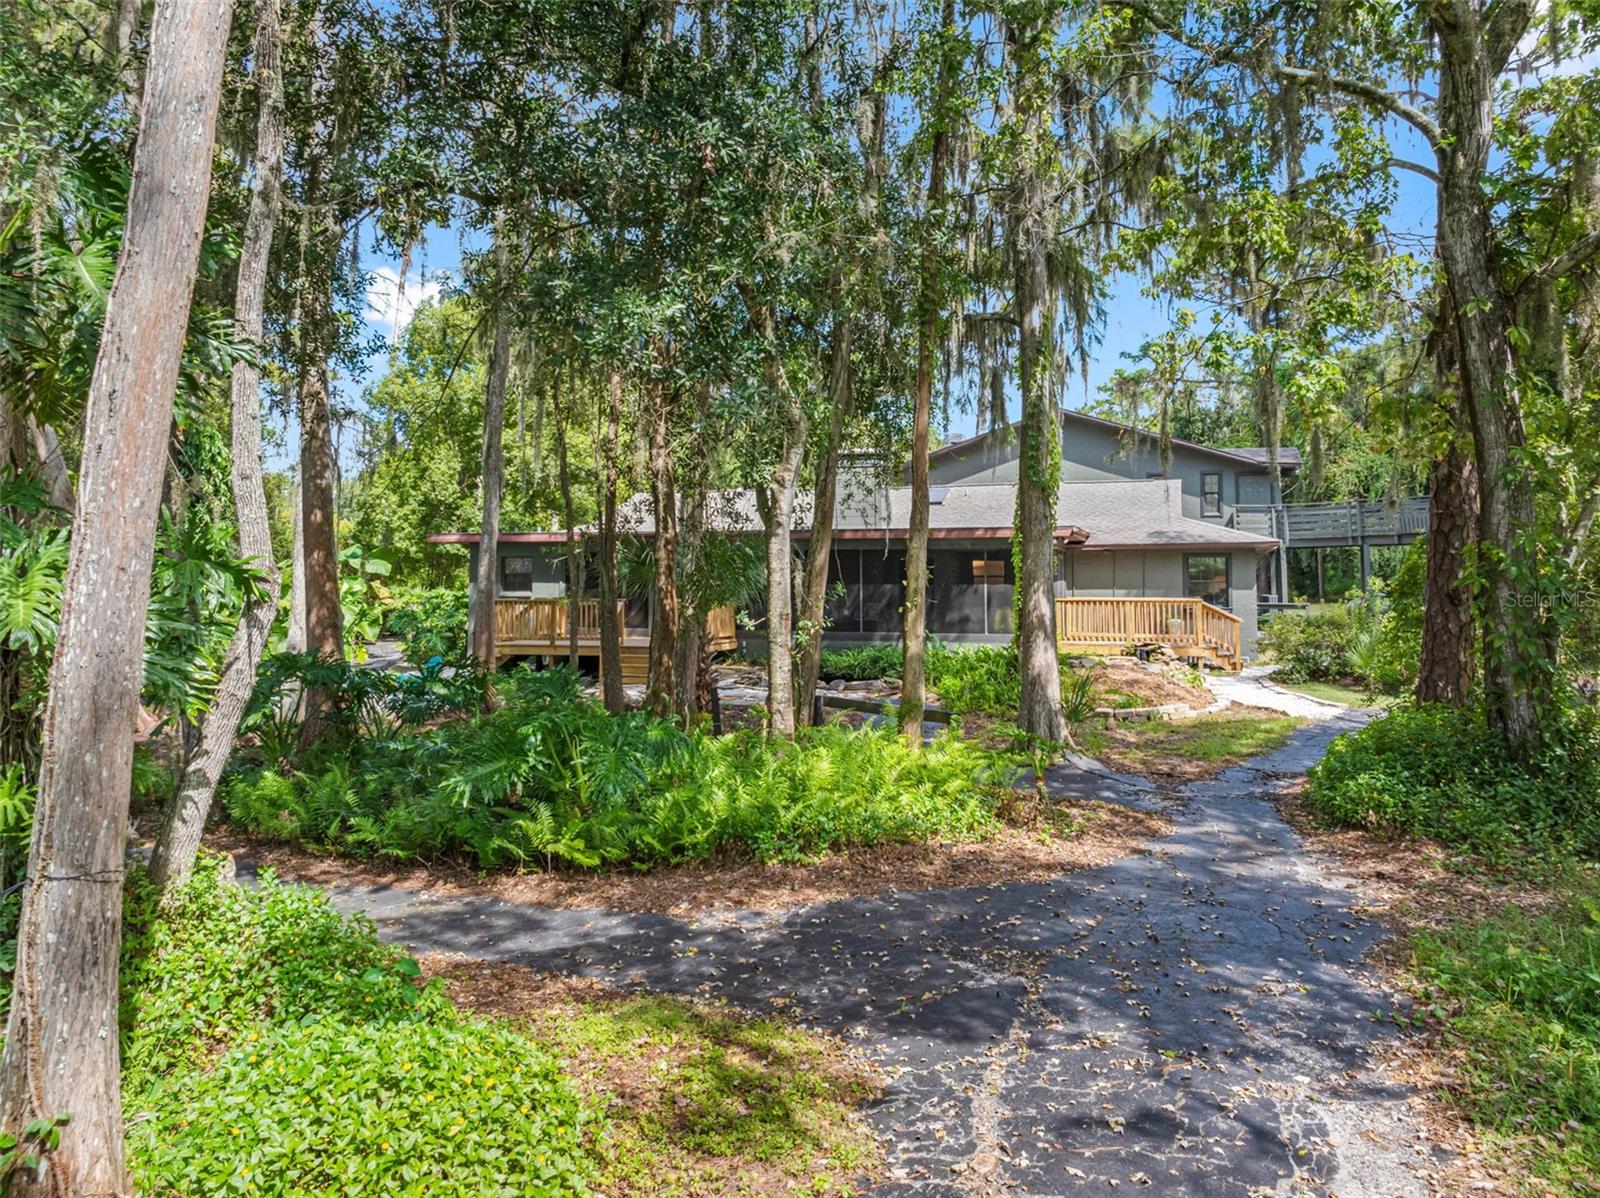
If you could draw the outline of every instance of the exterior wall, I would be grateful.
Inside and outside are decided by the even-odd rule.
[[[497,596],[551,598],[563,597],[567,594],[566,580],[565,547],[545,544],[525,544],[501,542],[497,547],[501,567],[496,572]],[[534,559],[534,569],[529,585],[526,589],[509,590],[502,585],[504,561],[509,557]],[[476,576],[477,544],[471,544],[469,548],[468,588]]]
[[[1172,467],[1166,476],[1181,480],[1183,495],[1183,516],[1224,522],[1240,500],[1241,484],[1245,502],[1278,503],[1279,497],[1265,468],[1182,446],[1173,446]],[[1155,437],[1144,435],[1132,449],[1122,445],[1117,427],[1066,412],[1062,424],[1062,482],[1073,482],[1139,479],[1163,475]],[[1018,479],[1018,448],[1014,438],[1007,442],[992,436],[960,453],[946,456],[930,463],[930,485],[1016,483]],[[1221,515],[1207,517],[1202,515],[1203,474],[1220,474]]]
[[[1094,550],[1070,549],[1063,555],[1056,586],[1057,597],[1109,598],[1128,597],[1179,597],[1185,595],[1184,551],[1175,550]],[[1229,610],[1240,618],[1243,655],[1253,661],[1258,631],[1257,556],[1252,549],[1231,552]]]

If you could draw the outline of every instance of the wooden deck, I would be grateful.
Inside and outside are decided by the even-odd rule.
[[[503,661],[515,657],[561,657],[569,651],[568,600],[557,598],[501,598],[496,599],[495,610],[497,660]],[[643,682],[648,671],[649,629],[625,625],[623,604],[617,604],[618,622],[622,629],[622,656],[624,681]],[[577,604],[577,644],[579,656],[598,657],[600,650],[600,605],[596,599],[580,599]],[[712,652],[730,651],[738,644],[732,607],[719,607],[707,614],[706,643]]]
[[[1158,644],[1168,646],[1177,656],[1201,659],[1229,670],[1242,669],[1242,623],[1240,618],[1199,598],[1060,598],[1056,600],[1057,637],[1064,652],[1101,652],[1134,646]]]
[[[1404,498],[1393,504],[1385,502],[1357,502],[1322,504],[1242,505],[1233,509],[1230,525],[1236,529],[1276,538],[1287,548],[1301,548],[1406,544],[1427,532],[1429,503],[1427,497]]]

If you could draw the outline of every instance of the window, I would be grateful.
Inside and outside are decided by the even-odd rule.
[[[986,583],[1001,584],[1005,583],[1005,571],[1007,563],[1003,557],[975,557],[971,562],[972,579],[975,585],[982,585]]]
[[[1220,473],[1208,472],[1202,474],[1202,515],[1207,516],[1221,516],[1221,498],[1222,490]]]
[[[530,556],[506,556],[501,559],[501,590],[508,593],[525,593],[531,590],[535,569],[535,559]]]
[[[1227,554],[1189,554],[1184,557],[1187,597],[1198,597],[1213,605],[1225,608],[1229,606],[1230,584],[1230,562]]]

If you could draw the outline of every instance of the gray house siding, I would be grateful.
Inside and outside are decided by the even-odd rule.
[[[1086,482],[1167,476],[1182,481],[1184,516],[1225,523],[1237,503],[1274,503],[1279,501],[1269,473],[1255,464],[1184,445],[1173,446],[1171,469],[1163,475],[1156,438],[1144,434],[1134,446],[1124,445],[1118,427],[1069,411],[1062,418],[1062,482]],[[1015,439],[991,435],[937,457],[930,464],[930,485],[1014,483],[1018,482],[1018,448]],[[1220,513],[1208,516],[1203,512],[1205,475],[1218,475]]]
[[[1057,597],[1103,598],[1180,597],[1186,594],[1184,552],[1177,550],[1095,550],[1086,547],[1066,550],[1059,562],[1056,589]],[[1245,659],[1254,659],[1258,628],[1258,606],[1256,580],[1256,554],[1251,550],[1237,550],[1230,553],[1228,610],[1241,620],[1241,646]]]

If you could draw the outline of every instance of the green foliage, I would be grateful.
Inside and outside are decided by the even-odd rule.
[[[1370,623],[1363,602],[1358,599],[1318,611],[1279,613],[1262,629],[1259,644],[1262,653],[1280,665],[1280,676],[1287,681],[1337,681],[1352,675],[1351,649]]]
[[[825,680],[839,679],[857,681],[900,678],[903,668],[903,653],[900,644],[892,642],[881,642],[838,648],[825,648],[820,655],[820,677]]]
[[[1600,854],[1600,713],[1587,707],[1560,713],[1535,761],[1523,766],[1509,760],[1478,710],[1404,703],[1359,731],[1337,738],[1323,761],[1310,772],[1310,803],[1316,812],[1330,821],[1389,832],[1430,836],[1502,860],[1530,853]]]
[[[414,675],[397,675],[338,660],[325,660],[313,654],[280,653],[265,658],[258,671],[256,684],[241,720],[240,733],[256,735],[267,761],[281,761],[293,756],[302,725],[299,697],[305,690],[316,694],[323,740],[342,744],[360,738],[383,738],[396,726],[413,726],[444,715],[471,709],[482,704],[486,678],[477,668],[453,667],[448,677],[441,666],[429,667]]]
[[[446,662],[462,662],[467,656],[468,598],[465,590],[459,587],[415,588],[397,591],[385,619],[385,631],[399,639],[406,659],[420,668],[436,656]]]
[[[366,645],[377,638],[383,626],[385,612],[391,600],[387,587],[381,581],[392,573],[392,563],[382,552],[364,550],[360,545],[348,545],[340,549],[338,556],[340,605],[347,652],[354,660],[365,661]]]
[[[1542,1181],[1541,1193],[1578,1194],[1588,1192],[1600,1170],[1600,891],[1592,880],[1582,881],[1558,908],[1536,915],[1511,906],[1490,918],[1419,936],[1413,948],[1421,1004],[1438,1020],[1449,1043],[1464,1049],[1459,1071],[1462,1084],[1448,1095],[1475,1122],[1491,1130],[1491,1141],[1510,1157],[1517,1174]]]
[[[561,668],[507,677],[499,710],[415,735],[393,734],[320,746],[293,770],[257,768],[237,771],[222,788],[222,802],[234,820],[259,833],[357,853],[407,858],[465,854],[484,867],[559,861],[586,868],[698,859],[735,846],[764,859],[792,859],[858,844],[980,834],[989,826],[994,790],[1008,778],[1002,762],[974,746],[949,737],[918,754],[887,730],[854,731],[836,725],[805,731],[794,745],[769,743],[751,731],[723,738],[691,734],[640,712],[614,716],[580,694],[577,676]]]
[[[436,986],[419,987],[417,963],[378,940],[370,921],[339,916],[318,891],[265,881],[249,890],[222,882],[215,860],[203,857],[194,876],[161,902],[140,874],[130,884],[122,973],[122,1047],[131,1162],[143,1192],[179,1195],[251,1190],[267,1194],[572,1194],[581,1192],[588,1169],[580,1148],[584,1117],[579,1101],[549,1055],[508,1028],[461,1017]]]

